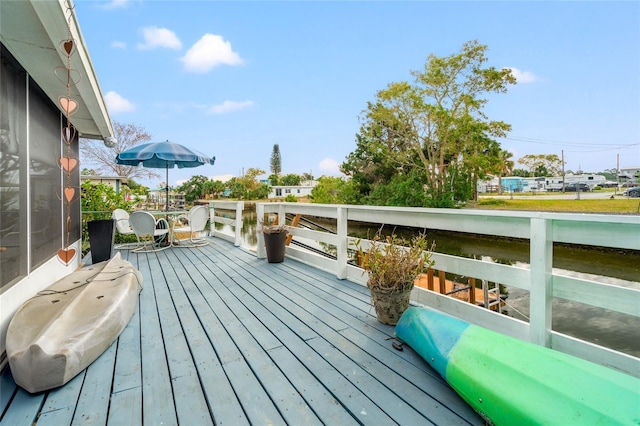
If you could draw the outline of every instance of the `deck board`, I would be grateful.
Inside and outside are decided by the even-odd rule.
[[[137,267],[143,275],[143,289],[140,294],[139,300],[141,323],[141,356],[143,391],[143,422],[150,424],[177,424],[177,416],[173,396],[173,385],[170,379],[165,348],[172,342],[165,342],[162,333],[159,315],[157,307],[155,281],[164,280],[156,255],[147,253],[139,253],[137,257]]]
[[[350,341],[332,332],[347,329],[346,322],[336,320],[336,318],[330,315],[323,309],[309,309],[309,305],[306,299],[291,297],[291,292],[287,293],[290,297],[285,300],[283,295],[277,291],[278,287],[286,292],[286,285],[271,281],[263,288],[259,291],[282,307],[286,304],[288,311],[295,314],[296,319],[303,319],[312,324],[314,330],[325,338],[327,343],[343,350],[349,346]],[[425,422],[425,418],[417,413],[414,408],[408,407],[402,399],[385,398],[385,402],[395,419],[400,419],[402,423],[411,424],[418,422]],[[352,383],[362,389],[367,389],[370,394],[383,384],[374,380],[368,380],[371,376],[364,374],[359,376],[358,383]],[[339,371],[355,371],[359,368],[348,357],[342,357],[342,362],[335,366]],[[311,346],[317,352],[326,355],[328,346],[324,345],[321,349],[315,348],[313,344],[318,342],[325,343],[320,339],[309,339]],[[411,385],[402,390],[402,386],[394,386],[403,393],[405,397],[411,399]],[[436,401],[431,402],[422,408],[437,410],[439,405]],[[456,424],[456,419],[452,417],[443,417],[438,420]],[[276,308],[268,298],[264,305],[273,312]],[[248,266],[245,270],[255,279],[257,271]],[[289,284],[300,288],[300,283],[289,277]],[[300,305],[295,308],[288,302],[296,302],[298,298]],[[418,400],[415,405],[421,404],[425,405],[423,397]],[[387,368],[378,362],[376,368],[381,369]],[[335,356],[340,357],[341,353],[337,351]],[[280,272],[279,277],[287,276]],[[280,264],[275,268],[283,268]],[[261,295],[260,300],[266,300]],[[410,383],[401,383],[406,386]],[[306,309],[301,308],[306,305]],[[362,384],[363,379],[366,383]]]
[[[210,239],[210,245],[193,249],[170,249],[155,253],[121,253],[141,271],[144,281],[138,307],[131,321],[116,342],[86,370],[63,387],[33,396],[16,387],[7,369],[0,377],[0,424],[168,424],[274,425],[351,424],[484,424],[481,420],[439,376],[434,370],[408,347],[400,352],[391,348],[395,328],[377,322],[366,288],[290,259],[280,264],[270,264],[247,251],[220,239]]]

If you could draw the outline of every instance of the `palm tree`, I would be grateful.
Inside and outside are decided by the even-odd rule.
[[[511,159],[514,155],[512,153],[506,150],[501,149],[498,154],[498,160],[495,165],[496,169],[495,171],[498,175],[499,190],[499,194],[502,195],[502,191],[501,178],[505,175],[509,175],[513,172],[513,168],[515,164]]]

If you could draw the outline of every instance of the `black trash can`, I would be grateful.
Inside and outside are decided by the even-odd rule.
[[[88,228],[90,247],[91,256],[93,264],[110,259],[113,255],[115,232],[115,219],[107,219],[105,220],[94,220],[88,222]]]

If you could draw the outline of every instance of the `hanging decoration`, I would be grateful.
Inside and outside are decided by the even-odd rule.
[[[78,159],[72,156],[71,145],[76,137],[76,131],[70,120],[71,115],[75,112],[78,106],[78,102],[71,98],[71,88],[80,82],[80,73],[71,67],[71,56],[76,52],[76,44],[71,35],[71,21],[73,6],[70,5],[70,0],[65,1],[67,12],[67,39],[62,41],[59,47],[67,59],[66,67],[57,67],[54,71],[59,80],[66,86],[66,94],[58,98],[58,102],[65,116],[66,122],[62,132],[62,140],[65,144],[63,154],[59,160],[59,165],[63,173],[63,180],[64,186],[61,196],[64,207],[65,218],[63,247],[57,253],[59,260],[68,266],[77,254],[77,249],[70,247],[71,217],[71,210],[72,202],[80,192],[72,186],[72,172],[78,165]]]

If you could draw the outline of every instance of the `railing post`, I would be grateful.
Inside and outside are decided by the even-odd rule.
[[[278,207],[278,225],[285,225],[286,223],[286,213],[285,204],[279,202]]]
[[[551,219],[531,218],[530,227],[530,324],[529,334],[531,342],[550,348],[551,340],[552,314],[552,266],[553,254],[552,223]]]
[[[261,231],[262,226],[262,222],[264,218],[264,207],[263,203],[256,203],[257,227],[257,245],[256,249],[258,258],[266,258],[266,251],[264,243],[264,237]]]
[[[215,237],[215,210],[214,203],[213,201],[209,201],[209,216],[210,230],[209,235]]]
[[[348,226],[347,215],[347,207],[337,207],[337,234],[338,238],[337,255],[337,261],[336,276],[340,279],[346,279],[347,275],[348,252],[347,249],[347,230]]]
[[[242,236],[241,232],[243,227],[243,217],[244,201],[238,201],[236,205],[235,222],[236,223],[235,228],[235,240],[234,245],[237,247],[241,245],[242,240]]]

